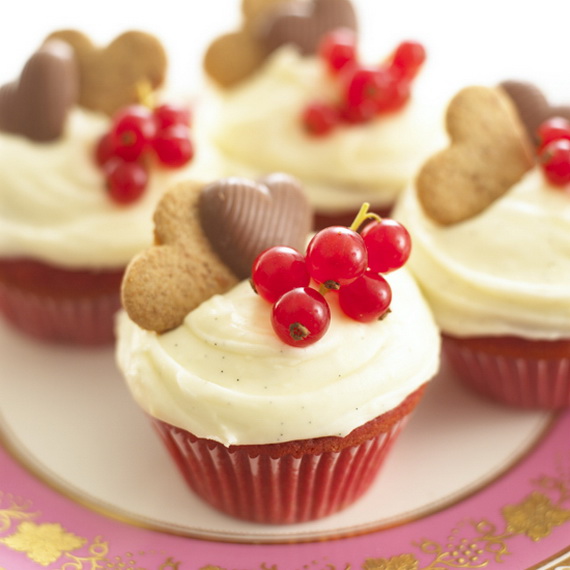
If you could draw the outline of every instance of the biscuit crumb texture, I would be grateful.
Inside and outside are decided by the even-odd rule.
[[[237,284],[238,279],[214,252],[201,227],[198,208],[201,185],[189,182],[181,182],[165,194],[157,207],[154,218],[155,226],[155,245],[135,257],[127,268],[122,286],[122,303],[130,318],[142,328],[160,333],[173,329],[180,325],[188,313],[214,294],[224,293]]]
[[[534,165],[534,156],[532,144],[511,100],[501,89],[478,86],[463,88],[453,99],[447,108],[446,127],[450,137],[450,146],[429,158],[417,175],[416,184],[419,200],[427,215],[441,225],[455,224],[477,215],[506,192]]]

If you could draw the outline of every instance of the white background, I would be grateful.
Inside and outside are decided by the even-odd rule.
[[[451,93],[467,84],[493,84],[503,79],[522,79],[538,82],[556,102],[570,102],[570,0],[355,0],[360,16],[364,57],[381,61],[402,39],[415,39],[423,42],[428,51],[428,64],[425,71],[428,86]],[[76,28],[90,35],[97,43],[104,44],[126,29],[140,29],[154,33],[163,41],[171,60],[170,86],[173,90],[190,93],[198,88],[201,75],[201,55],[209,40],[238,22],[239,0],[158,0],[152,3],[141,0],[22,0],[16,3],[0,0],[0,85],[16,77],[27,59],[49,33],[57,29]],[[4,391],[22,399],[20,407],[7,400],[1,403],[11,414],[7,421],[21,439],[29,438],[29,447],[20,446],[21,453],[43,450],[49,458],[61,457],[51,453],[53,449],[61,449],[64,467],[49,465],[65,479],[67,466],[76,467],[75,454],[66,446],[77,442],[75,453],[92,449],[107,455],[111,449],[101,445],[85,445],[82,431],[76,430],[76,438],[58,437],[55,421],[45,421],[51,430],[37,430],[37,419],[42,412],[31,405],[28,389]],[[70,397],[76,395],[88,399],[85,408],[76,403],[68,406],[56,396],[52,402],[64,406],[64,411],[45,405],[49,400],[49,381],[45,386],[48,393],[32,401],[51,410],[55,419],[66,420],[65,409],[85,419],[84,426],[98,437],[109,433],[109,442],[122,444],[108,421],[104,426],[107,431],[98,428],[101,408],[111,402],[119,408],[115,414],[108,408],[104,416],[122,420],[126,409],[136,410],[124,390],[121,397],[110,397],[94,382],[91,386],[102,399],[101,407],[94,407],[88,391],[63,393]],[[38,361],[28,357],[28,344],[4,333],[0,356],[5,372],[0,378],[19,388],[28,388],[23,384],[13,382],[14,377],[36,379],[35,366],[60,376],[59,353],[47,348]],[[482,425],[494,433],[506,434],[507,424],[526,441],[533,441],[513,421],[512,412],[489,406],[486,411],[494,414],[494,423],[477,408],[469,415],[466,405],[450,405],[447,410],[461,410],[463,430],[470,435],[480,434],[484,449],[488,448],[489,436],[481,432]],[[425,429],[419,414],[416,432],[412,426],[403,435],[412,439],[424,435],[441,444],[440,450],[453,449],[464,453],[473,460],[478,457],[463,439],[463,432],[447,428],[444,422],[427,424],[464,444],[445,442]],[[77,353],[75,366],[65,354],[67,376],[56,380],[66,380],[76,387],[77,369],[116,374],[110,350],[106,357],[106,368],[87,367]],[[422,461],[413,445],[406,448],[405,439],[396,451],[400,454],[410,453],[410,465],[427,464],[432,457]],[[497,445],[498,457],[487,453],[486,458],[501,468],[507,446]],[[148,453],[139,456],[142,468],[133,470],[152,478],[154,474],[146,466]],[[166,489],[173,492],[172,505],[179,507],[177,479]],[[107,482],[94,467],[88,471],[95,483]],[[104,456],[91,455],[97,466],[105,466]],[[146,496],[152,498],[145,479],[138,477]],[[540,414],[529,414],[531,429],[537,417],[540,431]],[[438,412],[431,416],[455,421],[449,414]],[[477,483],[482,476],[473,469],[468,474]],[[76,484],[89,482],[83,473],[78,473]],[[456,465],[469,465],[455,455],[450,457]],[[66,421],[61,426],[63,434],[70,433]],[[131,436],[140,443],[141,435],[135,430]],[[430,451],[429,445],[419,445],[420,452]],[[117,497],[108,494],[110,504],[116,504]],[[445,405],[445,400],[434,398],[435,405]],[[472,398],[468,400],[474,406],[484,405]],[[122,385],[118,382],[106,384],[117,389]],[[439,483],[448,485],[435,470]],[[489,464],[478,465],[485,474]],[[122,448],[117,447],[117,457],[123,457]],[[137,506],[141,506],[140,496],[134,496]],[[401,483],[401,475],[395,474],[394,480]],[[24,374],[23,365],[33,368]],[[338,518],[325,523],[338,524]],[[122,428],[117,433],[130,434]],[[86,411],[96,415],[94,421]],[[447,397],[455,393],[447,389]],[[184,493],[185,501],[192,497]],[[98,497],[99,492],[88,489]]]
[[[359,12],[364,56],[382,59],[401,39],[415,39],[423,42],[428,49],[429,65],[425,70],[429,77],[429,84],[452,93],[462,85],[478,83],[489,84],[509,78],[530,80],[538,84],[558,103],[570,102],[570,1],[562,0],[354,0]],[[72,27],[87,33],[98,43],[104,44],[126,29],[140,29],[154,33],[162,40],[170,56],[170,82],[173,89],[184,91],[196,89],[201,74],[201,56],[206,45],[216,34],[232,27],[239,19],[240,0],[157,0],[153,2],[128,0],[23,0],[12,2],[1,0],[0,27],[0,83],[5,83],[19,74],[22,65],[46,35],[57,29]]]

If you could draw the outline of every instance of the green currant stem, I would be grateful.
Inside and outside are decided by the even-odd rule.
[[[141,104],[151,109],[155,108],[155,99],[151,84],[148,80],[142,80],[137,82],[135,86],[137,93],[137,97],[140,103]]]
[[[364,222],[369,219],[373,219],[379,222],[383,221],[381,217],[374,213],[369,211],[370,204],[368,202],[364,202],[361,207],[355,218],[349,228],[351,230],[356,232]],[[329,286],[325,283],[320,283],[318,291],[324,296],[332,289],[330,288],[338,289],[338,284],[334,287]]]
[[[369,219],[373,219],[379,222],[383,221],[381,217],[374,213],[369,211],[370,203],[366,202],[362,204],[360,209],[350,227],[350,229],[354,231],[358,231],[363,222]]]
[[[340,287],[339,283],[336,282],[332,280],[329,280],[324,282],[319,285],[319,293],[321,293],[324,297],[329,291],[334,290],[338,290]]]

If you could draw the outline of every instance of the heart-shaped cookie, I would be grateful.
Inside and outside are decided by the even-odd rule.
[[[256,28],[256,23],[266,11],[270,10],[278,4],[288,0],[243,0],[242,5],[243,22],[240,29],[220,36],[213,41],[206,50],[203,62],[205,72],[220,86],[226,88],[232,87],[248,77],[259,68],[267,57],[267,52],[254,36],[252,30]]]
[[[310,208],[297,183],[288,176],[273,174],[258,182],[235,178],[226,179],[205,186],[189,182],[182,182],[167,192],[158,205],[154,216],[156,245],[143,252],[132,260],[126,271],[122,287],[122,303],[132,320],[145,329],[164,332],[179,326],[189,312],[213,295],[226,292],[241,279],[249,276],[252,262],[257,253],[269,246],[284,244],[303,249],[311,219]]]
[[[454,224],[475,216],[501,196],[534,165],[534,157],[531,142],[509,97],[499,89],[475,86],[463,89],[451,101],[447,110],[446,125],[451,141],[450,146],[430,158],[419,172],[416,182],[419,200],[425,212],[435,221],[443,225]]]
[[[254,40],[248,30],[241,30],[220,36],[211,43],[206,51],[203,62],[205,72],[221,87],[228,88],[237,84],[249,76],[260,67],[265,59],[266,55],[258,42]]]
[[[101,48],[94,45],[89,38],[80,32],[72,30],[62,30],[52,33],[46,40],[59,39],[68,43],[73,48],[79,65],[80,83],[79,104],[86,108],[112,115],[121,108],[130,104],[140,102],[140,88],[144,87],[153,90],[163,84],[166,75],[167,59],[163,46],[154,36],[143,32],[135,31],[126,32],[114,39],[108,46]]]
[[[241,12],[244,19],[244,27],[248,27],[250,24],[255,23],[256,19],[264,14],[267,10],[271,9],[280,3],[291,1],[289,0],[242,0]]]
[[[282,45],[289,44],[295,45],[303,55],[311,55],[316,53],[321,39],[324,34],[334,29],[342,27],[357,30],[357,21],[354,9],[349,0],[292,0],[280,4],[266,13],[264,18],[260,20],[255,32],[256,37],[267,53],[271,53]]]
[[[216,256],[202,230],[199,219],[198,206],[201,185],[184,182],[166,192],[158,205],[154,216],[156,245],[136,256],[127,267],[122,285],[122,304],[132,320],[144,329],[164,332],[179,326],[188,312],[212,295],[228,290],[239,281],[228,268]]]
[[[66,43],[55,40],[45,44],[36,51],[26,63],[18,80],[0,87],[0,129],[10,133],[22,135],[34,141],[45,142],[57,139],[61,136],[69,110],[77,102],[79,77],[73,51]]]
[[[203,229],[213,248],[225,264],[229,266],[238,278],[243,279],[249,277],[254,259],[261,251],[276,244],[302,248],[311,226],[311,215],[303,192],[298,182],[285,174],[275,173],[256,181],[240,178],[229,178],[218,181],[204,188],[200,198],[200,218]]]
[[[531,83],[519,81],[509,80],[501,83],[500,87],[507,92],[513,101],[516,107],[520,117],[534,143],[538,144],[537,130],[541,123],[550,118],[555,117],[562,117],[570,120],[570,105],[551,105],[540,89]]]

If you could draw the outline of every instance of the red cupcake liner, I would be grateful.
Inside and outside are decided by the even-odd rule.
[[[78,270],[68,270],[33,260],[18,258],[20,259],[0,259],[0,311],[8,322],[22,332],[39,340],[84,345],[102,345],[114,342],[114,318],[121,305],[120,298],[120,287],[123,271],[119,269],[100,271]]]
[[[570,407],[570,352],[562,353],[558,350],[547,350],[541,355],[539,350],[524,350],[529,341],[521,341],[521,351],[510,350],[503,354],[499,352],[500,344],[487,350],[478,345],[473,345],[460,339],[444,335],[442,346],[444,352],[452,367],[462,382],[482,395],[507,405],[523,408],[540,409],[557,409]]]
[[[220,511],[237,518],[265,524],[293,524],[321,518],[330,515],[351,505],[369,489],[390,449],[425,391],[422,386],[396,408],[361,426],[343,438],[328,437],[265,445],[239,445],[227,447],[217,442],[196,436],[182,429],[152,417],[150,419],[166,446],[190,488],[203,500]]]
[[[291,453],[280,457],[274,457],[261,451],[256,454],[239,446],[228,448],[214,441],[198,438],[183,430],[156,420],[155,426],[191,489],[201,498],[215,508],[234,517],[264,524],[293,524],[325,517],[345,508],[355,502],[370,486],[377,474],[393,442],[405,423],[405,418],[392,425],[391,429],[358,445],[334,452],[310,453],[297,457]]]
[[[49,297],[9,288],[0,283],[0,309],[7,321],[20,331],[38,340],[83,345],[100,345],[109,344],[114,341],[114,317],[120,306],[119,292],[95,298],[78,298],[66,299]]]

